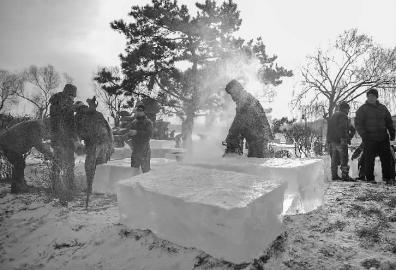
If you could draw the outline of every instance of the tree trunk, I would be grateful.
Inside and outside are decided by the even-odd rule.
[[[43,119],[44,117],[44,110],[46,109],[38,107],[36,113],[36,117],[34,118],[39,119]]]
[[[114,117],[113,116],[114,122],[115,127],[119,127],[120,125],[120,118],[118,115]]]
[[[329,101],[328,117],[328,119],[330,119],[334,113],[334,110],[336,106],[335,102],[331,101]]]

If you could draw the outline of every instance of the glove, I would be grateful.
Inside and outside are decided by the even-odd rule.
[[[390,135],[390,141],[394,141],[395,139],[395,133],[391,134]]]

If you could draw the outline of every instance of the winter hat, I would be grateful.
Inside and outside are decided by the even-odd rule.
[[[378,99],[379,94],[378,96],[378,90],[374,89],[369,89],[371,90],[368,90],[366,94],[367,96],[371,94],[375,95]]]
[[[136,105],[136,110],[140,110],[139,109],[144,111],[145,109],[145,107],[143,103],[140,103]]]
[[[225,90],[227,93],[231,93],[229,91],[234,88],[239,89],[237,90],[242,90],[243,88],[243,86],[238,81],[234,79],[235,80],[231,80],[226,86]]]
[[[91,99],[86,99],[86,101],[88,104],[90,108],[96,108],[98,106],[98,102],[96,100],[96,96],[95,96]]]
[[[340,110],[345,109],[350,109],[350,107],[348,103],[344,101],[339,104],[339,108]]]
[[[75,102],[73,106],[75,111],[77,112],[81,112],[85,109],[89,107],[86,105],[81,101],[76,101],[78,102]]]
[[[75,97],[76,97],[76,93],[77,89],[76,86],[75,86],[71,84],[66,84],[64,87],[63,92],[68,95]]]

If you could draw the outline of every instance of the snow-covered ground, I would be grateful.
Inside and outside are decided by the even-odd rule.
[[[307,214],[284,216],[285,232],[273,242],[272,246],[254,259],[238,265],[215,258],[195,248],[186,248],[162,239],[148,230],[141,230],[121,225],[116,196],[93,194],[88,212],[84,207],[84,193],[78,193],[75,200],[67,207],[63,207],[41,188],[34,193],[15,195],[10,194],[9,184],[0,183],[0,269],[371,269],[396,269],[396,186],[389,187],[382,184],[374,185],[363,183],[344,183],[334,182],[329,184],[325,194],[323,206]],[[43,188],[47,167],[39,163],[33,163],[27,167],[28,183]]]

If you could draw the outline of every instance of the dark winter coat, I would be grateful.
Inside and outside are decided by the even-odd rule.
[[[391,116],[391,115],[386,106],[378,102],[375,104],[371,104],[367,102],[360,107],[356,112],[355,125],[357,131],[364,141],[366,140],[375,141],[380,141],[389,140],[389,136],[393,140],[395,136],[395,130]]]
[[[53,95],[49,100],[50,104],[50,116],[51,132],[52,140],[58,141],[75,140],[77,136],[76,131],[74,117],[73,103],[73,99],[63,92],[60,92]]]
[[[43,140],[48,139],[48,133],[43,121],[41,120],[31,120],[29,121],[22,122],[13,126],[4,132],[0,136],[0,149],[8,151],[12,151],[19,154],[24,154],[31,150],[32,147],[34,147],[39,151],[49,157],[53,156],[48,147],[43,144]]]
[[[353,137],[355,133],[355,129],[352,125],[348,117],[345,113],[341,111],[338,111],[333,114],[333,116],[329,119],[328,123],[327,136],[327,142],[340,143],[342,138],[343,139],[347,142]]]
[[[76,130],[77,133],[82,140],[94,143],[102,143],[107,142],[112,140],[112,132],[110,127],[108,123],[105,119],[102,113],[87,107],[83,107],[76,110],[75,120]]]
[[[247,142],[255,142],[259,140],[267,140],[273,139],[273,135],[271,131],[270,126],[263,108],[258,100],[249,93],[242,90],[240,96],[232,98],[236,101],[236,114],[232,124],[230,128],[226,141],[228,143],[233,141],[238,142],[239,140],[239,136],[241,135],[245,138]]]
[[[108,123],[105,119],[102,113],[99,112],[94,109],[89,108],[84,105],[76,110],[75,120],[76,124],[76,130],[79,137],[84,140],[85,145],[88,151],[91,147],[96,147],[96,156],[97,164],[101,164],[106,162],[110,159],[111,155],[114,151],[113,144],[113,138],[111,129]]]
[[[137,134],[133,136],[132,137],[132,143],[133,149],[134,151],[140,149],[145,148],[150,145],[149,144],[150,139],[152,135],[153,127],[153,125],[151,121],[145,116],[143,117],[135,118],[132,122],[129,127],[130,130],[136,130]]]

